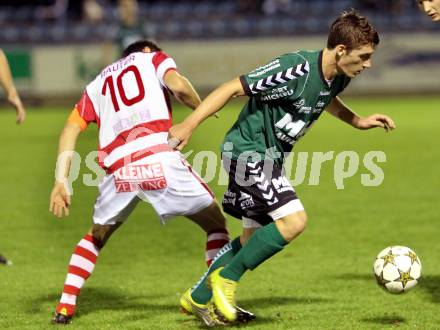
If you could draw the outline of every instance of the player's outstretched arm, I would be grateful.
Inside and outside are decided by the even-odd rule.
[[[10,104],[14,106],[16,110],[16,123],[20,124],[24,121],[26,116],[26,112],[18,93],[13,82],[12,76],[10,70],[9,64],[6,57],[0,48],[0,83],[4,90],[8,100]]]
[[[207,118],[220,110],[232,97],[245,95],[242,85],[238,77],[237,78],[223,84],[209,94],[205,100],[198,106],[196,110],[189,115],[182,123],[175,125],[169,130],[169,140],[179,141],[175,148],[180,151],[188,142],[194,130]]]
[[[337,118],[345,122],[358,129],[362,129],[363,130],[378,127],[384,128],[387,131],[393,130],[396,127],[394,122],[389,116],[381,114],[374,114],[367,117],[361,117],[356,114],[349,108],[345,105],[339,97],[335,97],[326,109],[326,111],[330,113]]]
[[[166,86],[171,90],[173,94],[179,102],[185,105],[194,110],[201,104],[201,100],[198,94],[190,82],[187,78],[181,75],[175,70],[171,70],[166,73],[164,77],[164,81]]]
[[[75,150],[76,141],[81,130],[81,126],[74,122],[67,122],[60,136],[57,161],[55,173],[56,180],[50,196],[50,202],[49,211],[53,213],[56,216],[60,218],[64,215],[69,216],[69,208],[71,203],[71,199],[67,184],[69,175],[73,151]]]

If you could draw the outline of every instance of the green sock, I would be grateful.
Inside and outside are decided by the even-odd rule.
[[[228,243],[218,252],[209,268],[197,283],[191,290],[191,296],[193,300],[197,303],[201,304],[205,304],[209,302],[212,296],[212,291],[207,286],[207,279],[210,273],[216,269],[220,267],[225,266],[238,252],[242,247],[240,241],[240,237],[238,237]]]
[[[229,263],[220,273],[221,276],[238,282],[247,269],[253,269],[278,252],[282,250],[284,246],[288,243],[281,235],[275,224],[273,222],[257,230],[248,241],[244,247],[239,251]]]

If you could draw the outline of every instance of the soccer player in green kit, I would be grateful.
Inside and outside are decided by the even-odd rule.
[[[222,149],[224,165],[229,174],[229,185],[222,201],[225,212],[243,221],[243,234],[226,245],[216,256],[210,268],[193,288],[184,293],[181,299],[181,307],[194,313],[203,319],[211,316],[206,310],[212,297],[216,307],[227,321],[235,321],[240,310],[236,308],[235,294],[238,281],[248,269],[253,269],[281,250],[304,230],[307,222],[307,215],[291,184],[281,171],[285,153],[290,152],[293,146],[310,128],[324,110],[357,129],[383,128],[387,131],[396,128],[393,120],[386,115],[378,114],[362,117],[356,114],[337,97],[349,84],[350,80],[372,65],[371,58],[379,41],[378,34],[365,17],[360,16],[354,11],[342,13],[331,25],[326,48],[315,51],[297,51],[280,56],[260,68],[223,84],[212,92],[191,115],[181,123],[171,128],[169,139],[181,150],[187,143],[193,131],[202,121],[222,108],[232,97],[245,95],[249,97],[236,122],[226,135]]]
[[[417,2],[421,10],[435,22],[440,22],[440,0],[417,0]]]

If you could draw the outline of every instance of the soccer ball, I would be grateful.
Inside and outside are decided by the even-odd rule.
[[[422,266],[418,257],[414,251],[407,247],[401,246],[392,246],[384,249],[377,256],[373,268],[376,279],[379,286],[392,293],[403,293],[408,291],[416,285],[421,275]]]

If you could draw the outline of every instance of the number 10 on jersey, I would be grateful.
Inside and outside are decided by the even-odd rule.
[[[120,107],[116,93],[116,88],[119,95],[119,98],[125,106],[130,106],[139,102],[142,101],[145,96],[145,90],[140,73],[137,67],[132,65],[124,69],[116,78],[116,83],[115,85],[114,77],[110,75],[105,79],[102,90],[102,95],[106,95],[109,90],[114,109],[117,113],[120,109]],[[133,81],[133,76],[137,86],[138,94],[129,98],[126,93],[124,86],[123,78],[125,74],[130,74],[130,81],[126,81],[125,85],[129,84],[131,88]]]

